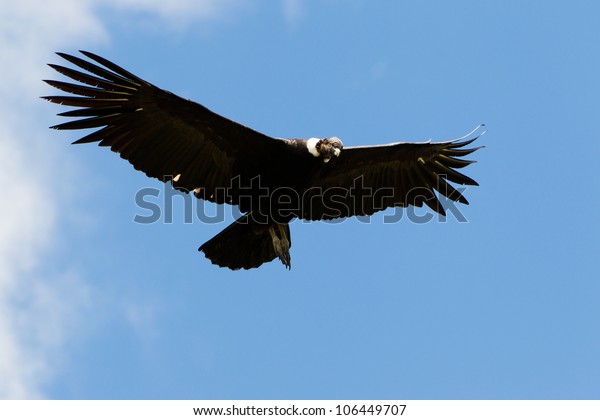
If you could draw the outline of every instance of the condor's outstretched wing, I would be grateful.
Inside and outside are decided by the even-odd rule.
[[[265,160],[285,150],[285,142],[262,134],[219,115],[197,103],[187,100],[154,86],[111,62],[92,53],[80,52],[100,65],[63,53],[56,54],[87,72],[83,72],[57,65],[49,64],[54,70],[82,84],[74,84],[61,81],[45,80],[51,86],[76,96],[48,96],[43,98],[55,103],[79,108],[58,115],[78,119],[51,127],[59,130],[98,129],[73,143],[85,143],[98,142],[100,146],[107,146],[149,176],[165,181],[173,177],[175,187],[195,191],[199,197],[221,203],[225,200],[222,194],[216,194],[217,190],[229,187],[231,179],[242,169],[250,177],[259,175],[260,167],[265,164]]]
[[[302,218],[314,220],[366,215],[395,206],[406,207],[410,205],[420,207],[425,204],[438,213],[445,215],[445,210],[435,192],[446,198],[465,204],[469,204],[461,193],[448,182],[463,185],[478,185],[475,181],[457,170],[465,167],[474,162],[461,158],[481,148],[465,148],[479,137],[477,136],[468,140],[461,139],[437,143],[393,143],[385,145],[353,147],[344,148],[340,156],[323,167],[312,189],[305,194]]]

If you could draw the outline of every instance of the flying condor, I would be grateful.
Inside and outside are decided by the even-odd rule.
[[[337,137],[301,139],[270,137],[219,115],[199,104],[158,88],[109,61],[92,53],[81,51],[90,61],[63,53],[56,54],[82,70],[51,64],[53,69],[78,83],[49,80],[44,82],[71,95],[44,97],[47,101],[76,108],[58,115],[77,119],[51,127],[60,130],[96,129],[73,143],[98,143],[111,149],[147,175],[172,184],[174,188],[194,193],[195,197],[219,204],[237,205],[244,215],[199,248],[212,263],[235,270],[255,268],[278,257],[289,270],[291,241],[289,222],[294,219],[319,220],[366,215],[395,206],[427,206],[444,216],[445,211],[438,197],[468,204],[463,195],[450,184],[477,185],[475,181],[457,171],[474,162],[462,158],[479,148],[465,148],[478,137],[464,140],[474,132],[456,140],[433,143],[395,143],[373,146],[345,147]]]

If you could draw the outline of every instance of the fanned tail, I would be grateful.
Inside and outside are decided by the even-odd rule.
[[[278,231],[277,225],[273,224],[268,225],[257,223],[248,213],[234,222],[199,248],[213,264],[234,270],[255,268],[278,257],[286,267],[290,269],[289,249],[291,245],[291,238],[289,224],[282,225],[286,238],[277,238],[288,242],[288,246],[283,246],[283,252],[280,246],[275,249],[272,233]]]

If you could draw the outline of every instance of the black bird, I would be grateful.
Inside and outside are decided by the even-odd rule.
[[[79,83],[45,80],[51,86],[75,96],[47,96],[43,98],[54,103],[77,108],[58,115],[77,119],[52,127],[59,130],[98,129],[74,142],[74,144],[99,142],[99,146],[107,146],[147,175],[172,184],[175,188],[194,193],[196,197],[216,203],[238,205],[244,215],[199,248],[215,264],[235,270],[254,268],[277,257],[289,269],[291,240],[289,222],[295,218],[317,220],[366,215],[395,206],[427,206],[444,216],[445,211],[435,191],[446,199],[468,204],[463,195],[448,182],[464,185],[478,185],[475,181],[457,171],[474,162],[462,158],[480,148],[464,148],[479,137],[463,140],[471,134],[456,140],[436,143],[393,143],[375,146],[344,147],[338,137],[302,139],[273,138],[221,116],[201,105],[154,86],[111,62],[90,52],[80,52],[98,64],[64,53],[56,54],[85,71],[49,64],[55,70]]]

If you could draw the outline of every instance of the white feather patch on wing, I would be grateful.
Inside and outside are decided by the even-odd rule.
[[[319,151],[317,150],[316,146],[320,139],[316,138],[311,138],[307,140],[307,147],[309,152],[315,157],[319,157],[320,155]]]

